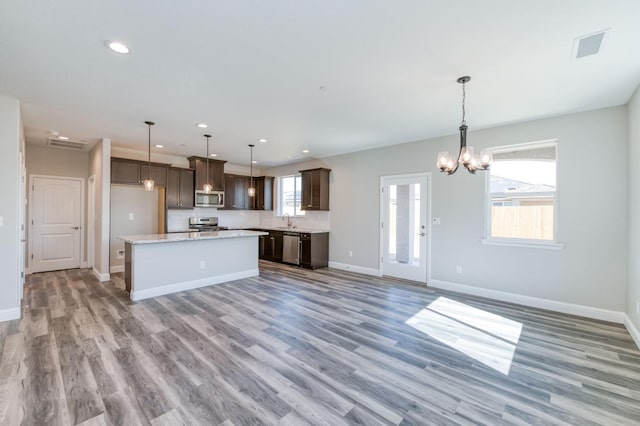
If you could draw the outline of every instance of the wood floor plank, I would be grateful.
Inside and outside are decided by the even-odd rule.
[[[88,269],[30,274],[24,289],[23,319],[0,324],[0,424],[104,425],[341,425],[508,425],[604,425],[640,425],[640,353],[624,326],[434,289],[399,280],[326,269],[312,271],[261,261],[260,276],[131,303],[121,273],[114,273],[110,282],[99,283]],[[513,347],[507,371],[495,368],[489,355],[503,357],[497,350]],[[520,324],[520,335],[513,341],[501,337],[508,324]],[[411,323],[410,319],[423,312],[438,320]],[[455,307],[456,311],[442,311],[442,306]],[[482,338],[469,338],[483,332]]]

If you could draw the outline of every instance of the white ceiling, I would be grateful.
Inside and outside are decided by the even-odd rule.
[[[460,86],[455,81],[461,75],[473,76],[467,87],[467,120],[470,130],[502,124],[626,103],[640,81],[640,18],[640,0],[486,0],[396,1],[364,0],[142,1],[120,0],[3,0],[0,4],[0,93],[21,99],[27,143],[44,145],[48,130],[75,139],[93,142],[105,136],[116,146],[146,150],[147,132],[144,120],[155,120],[151,142],[165,144],[164,154],[205,155],[205,139],[196,122],[208,123],[214,152],[231,163],[248,163],[249,143],[256,143],[254,156],[262,167],[456,133],[460,118]],[[577,60],[571,59],[574,38],[610,28],[600,54]],[[119,55],[104,48],[104,40],[121,40],[133,50],[130,55]],[[268,138],[267,144],[257,143],[258,138]]]

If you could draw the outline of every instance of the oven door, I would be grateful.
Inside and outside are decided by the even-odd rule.
[[[200,190],[195,190],[195,207],[224,207],[224,192],[220,191],[215,191],[208,194]]]

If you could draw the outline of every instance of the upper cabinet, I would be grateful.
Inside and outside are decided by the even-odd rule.
[[[117,184],[134,185],[142,185],[144,180],[150,177],[154,182],[155,186],[163,187],[167,187],[167,165],[155,163],[151,163],[150,169],[148,163],[136,160],[117,158],[111,158],[111,183]]]
[[[248,190],[250,183],[250,176],[228,174],[224,174],[224,190],[225,194],[224,205],[225,209],[245,210],[250,208],[249,204],[250,200],[248,196]]]
[[[209,182],[212,186],[214,191],[224,191],[224,167],[225,161],[209,159]],[[202,189],[207,182],[207,159],[204,157],[191,156],[193,157],[188,157],[190,167],[195,170],[195,189]]]
[[[329,179],[330,169],[322,168],[301,170],[302,191],[301,194],[301,210],[329,211]]]
[[[254,178],[255,196],[250,199],[250,208],[256,210],[264,210],[268,211],[273,210],[273,193],[274,177],[263,176]]]
[[[171,167],[168,170],[168,182],[166,194],[166,204],[168,209],[193,209],[195,196],[194,189],[194,177],[195,171],[191,169],[187,169]]]

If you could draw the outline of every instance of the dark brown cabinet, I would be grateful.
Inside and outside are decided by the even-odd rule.
[[[274,177],[260,177],[254,178],[255,196],[250,199],[250,208],[254,210],[264,210],[268,211],[273,210],[273,191]]]
[[[225,209],[250,209],[250,198],[248,195],[248,189],[250,185],[250,177],[248,176],[229,174],[224,174]]]
[[[225,185],[224,176],[224,167],[225,161],[209,159],[209,182],[212,186],[214,191],[221,191],[225,190],[224,183]],[[190,167],[195,170],[195,189],[202,189],[207,182],[207,159],[203,157],[191,156],[193,157],[188,157]]]
[[[168,170],[168,178],[166,194],[167,209],[190,209],[194,208],[194,179],[195,171],[191,169],[187,169],[170,167]]]
[[[328,266],[328,233],[300,233],[300,241],[301,245],[300,254],[300,265],[306,268],[314,269]]]
[[[301,170],[302,191],[301,192],[301,210],[306,210],[329,211],[329,179],[330,169],[322,168],[316,168],[318,169]]]
[[[162,164],[155,163],[151,163],[150,170],[148,163],[129,159],[111,158],[111,183],[117,184],[134,185],[138,186],[143,184],[143,181],[149,177],[154,181],[155,186],[162,187],[166,187],[167,183],[167,166]]]
[[[269,260],[277,262],[282,262],[283,256],[283,232],[279,231],[269,231],[269,235],[266,237],[266,241],[263,259]]]

